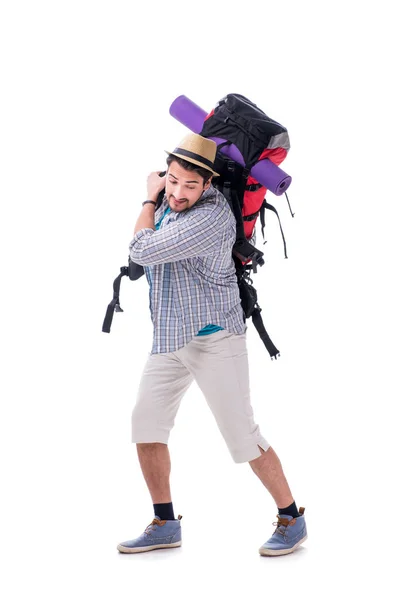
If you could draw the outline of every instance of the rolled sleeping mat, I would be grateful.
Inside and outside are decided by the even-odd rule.
[[[273,193],[278,196],[284,193],[290,185],[292,178],[269,159],[262,159],[250,171],[251,176]],[[203,127],[204,121],[208,113],[184,95],[181,95],[171,104],[169,113],[178,121],[189,129],[194,133],[200,134]],[[234,144],[221,148],[221,152],[233,160],[245,167],[245,163],[242,154]],[[223,138],[211,137],[218,145],[227,141]]]

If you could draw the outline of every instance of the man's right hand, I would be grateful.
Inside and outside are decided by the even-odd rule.
[[[148,176],[147,181],[147,199],[157,201],[158,196],[161,191],[166,187],[166,172],[156,171],[158,172],[153,172]]]

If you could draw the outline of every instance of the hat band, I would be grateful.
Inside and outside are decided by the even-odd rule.
[[[214,164],[210,161],[202,156],[187,150],[180,148],[176,148],[173,152],[172,154],[176,154],[178,153],[201,162],[205,165],[207,165],[212,171],[214,167]]]

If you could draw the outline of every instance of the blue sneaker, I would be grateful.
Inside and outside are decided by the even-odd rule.
[[[301,507],[299,509],[300,517],[294,518],[289,515],[277,515],[278,521],[272,524],[276,526],[276,530],[268,541],[259,549],[259,553],[263,556],[272,556],[289,554],[298,548],[307,538],[307,530],[304,515],[305,508]]]
[[[133,553],[144,552],[164,548],[172,548],[181,546],[181,526],[180,521],[183,517],[179,514],[178,519],[172,520],[160,520],[157,515],[150,524],[146,528],[144,532],[137,538],[129,541],[123,542],[116,547],[122,553]]]

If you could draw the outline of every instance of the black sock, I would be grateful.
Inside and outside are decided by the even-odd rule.
[[[154,510],[154,514],[160,518],[160,520],[173,520],[175,519],[173,510],[173,506],[172,501],[171,503],[167,503],[153,504]]]
[[[300,516],[295,502],[294,501],[291,505],[285,508],[279,508],[278,506],[278,514],[281,515],[281,514],[293,516],[291,517],[295,518]]]

